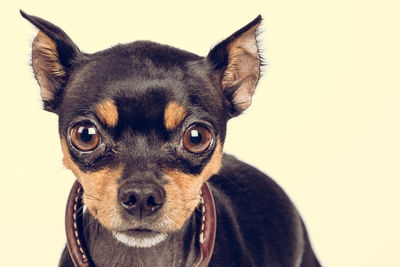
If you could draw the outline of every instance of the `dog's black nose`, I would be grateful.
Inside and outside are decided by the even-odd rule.
[[[162,207],[165,200],[165,192],[163,188],[155,184],[132,183],[128,183],[120,187],[118,195],[121,206],[130,214],[142,218],[153,214]]]

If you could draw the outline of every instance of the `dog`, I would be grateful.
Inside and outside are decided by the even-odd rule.
[[[61,28],[43,19],[21,12],[22,16],[39,29],[32,45],[32,67],[39,86],[44,109],[58,115],[64,166],[73,172],[83,189],[83,201],[87,207],[84,216],[84,238],[92,266],[192,266],[200,252],[202,217],[199,210],[202,202],[201,188],[206,183],[212,192],[216,209],[216,228],[214,248],[208,266],[294,266],[311,267],[320,266],[311,246],[304,224],[298,212],[286,194],[272,179],[255,168],[223,152],[228,120],[239,115],[249,108],[253,94],[260,78],[260,70],[263,64],[257,37],[262,19],[261,15],[212,48],[206,58],[166,45],[145,41],[122,44],[91,54],[83,53]],[[69,252],[65,249],[58,264],[62,267],[74,266]]]

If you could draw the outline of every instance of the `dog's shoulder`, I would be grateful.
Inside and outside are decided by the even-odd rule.
[[[216,255],[221,252],[221,257],[231,257],[242,264],[236,266],[263,266],[267,263],[288,263],[281,266],[291,266],[301,257],[302,251],[303,229],[300,217],[296,209],[282,188],[268,176],[254,167],[239,160],[232,156],[224,154],[222,168],[218,175],[213,176],[209,182],[215,199],[217,214],[217,232]],[[218,261],[218,255],[214,259]]]
[[[218,174],[213,177],[210,181],[211,184],[227,194],[232,198],[236,199],[241,203],[245,204],[247,202],[251,203],[254,202],[258,203],[257,207],[261,207],[271,201],[277,204],[281,203],[283,204],[287,203],[292,204],[283,189],[271,178],[256,168],[242,161],[231,155],[223,154],[222,161],[222,167]]]

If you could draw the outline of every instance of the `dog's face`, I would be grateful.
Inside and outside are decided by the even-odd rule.
[[[40,29],[33,43],[32,64],[36,78],[41,88],[41,96],[46,110],[56,113],[59,117],[59,129],[64,157],[64,165],[74,173],[84,189],[84,200],[90,213],[105,227],[114,232],[116,236],[126,240],[130,238],[154,240],[163,238],[167,233],[179,230],[190,216],[199,203],[201,185],[219,171],[227,121],[247,109],[260,75],[260,58],[256,37],[261,18],[259,17],[212,49],[207,57],[201,57],[185,51],[151,42],[141,41],[118,46],[93,54],[82,53],[66,34],[56,26],[39,18],[22,13],[22,15]]]

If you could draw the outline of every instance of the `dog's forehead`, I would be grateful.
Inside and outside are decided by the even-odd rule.
[[[122,45],[118,45],[106,50],[98,52],[94,54],[88,55],[87,60],[75,73],[75,78],[72,82],[75,86],[80,87],[86,85],[93,90],[106,90],[106,93],[110,93],[114,89],[134,86],[138,90],[154,85],[159,87],[160,83],[165,85],[178,86],[184,79],[187,75],[188,67],[202,60],[203,58],[183,50],[177,49],[169,46],[147,41],[141,41]]]
[[[90,65],[98,71],[108,79],[112,78],[117,79],[126,79],[130,76],[147,79],[156,77],[163,78],[170,76],[180,76],[188,64],[203,59],[192,53],[172,47],[148,41],[138,41],[128,44],[118,45],[91,55]]]
[[[146,122],[147,126],[152,122],[160,123],[164,118],[165,114],[168,105],[175,103],[185,107],[186,111],[192,108],[199,110],[212,103],[211,99],[206,99],[212,95],[213,87],[210,81],[209,67],[203,58],[188,52],[164,45],[151,42],[136,42],[126,45],[119,45],[111,48],[88,56],[87,61],[79,67],[71,78],[64,97],[63,110],[76,115],[80,113],[94,113],[99,106],[107,113],[114,111],[118,112],[119,121],[140,122]],[[181,111],[176,105],[171,105]]]

